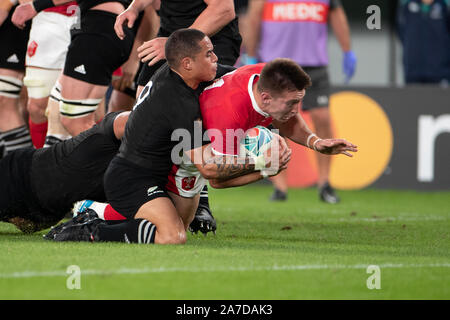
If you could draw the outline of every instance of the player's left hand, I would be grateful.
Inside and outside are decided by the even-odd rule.
[[[138,53],[138,57],[140,58],[142,62],[149,62],[148,65],[151,66],[158,62],[160,60],[165,59],[165,44],[168,38],[166,37],[159,37],[146,42],[137,49]]]
[[[345,75],[345,82],[348,83],[353,76],[355,72],[356,68],[356,64],[357,60],[356,56],[353,51],[349,50],[351,51],[344,52],[343,63],[343,71]]]
[[[12,16],[11,20],[18,28],[23,29],[25,26],[26,22],[36,16],[37,14],[36,10],[35,10],[33,5],[31,2],[29,3],[22,4],[17,7],[16,8]]]
[[[347,156],[351,157],[353,156],[350,152],[358,152],[357,146],[344,139],[323,139],[316,142],[315,145],[316,151],[325,154],[330,155],[343,154]]]

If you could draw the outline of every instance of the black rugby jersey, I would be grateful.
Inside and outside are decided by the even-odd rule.
[[[200,118],[200,113],[198,97],[200,90],[194,90],[187,85],[179,75],[172,71],[166,63],[157,71],[143,90],[135,108],[131,113],[127,122],[123,139],[118,156],[130,162],[163,179],[167,179],[172,164],[171,151],[180,141],[172,141],[171,137],[175,130],[179,129],[191,137],[194,137],[195,126]],[[188,144],[190,148],[198,146],[191,141],[183,141]]]
[[[132,0],[76,0],[82,14],[83,13],[84,13],[91,8],[100,4],[108,2],[117,2],[121,3],[124,7],[126,9],[131,4]]]
[[[159,13],[160,17],[160,25],[159,36],[168,36],[173,32],[179,29],[191,26],[197,18],[207,6],[203,0],[162,0]],[[242,40],[239,31],[237,16],[236,18],[211,37],[210,36],[212,43],[216,46],[220,44],[234,47],[237,51],[237,58],[239,55],[240,45]]]
[[[108,113],[101,122],[90,129],[81,133],[77,136],[59,143],[49,148],[39,149],[34,153],[31,168],[31,183],[41,206],[50,211],[56,211],[69,210],[73,203],[85,199],[100,201],[106,201],[103,188],[103,175],[111,160],[119,149],[120,141],[115,137],[113,128],[114,120],[119,112]]]

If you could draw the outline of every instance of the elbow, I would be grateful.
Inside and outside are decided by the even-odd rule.
[[[218,179],[220,178],[219,174],[217,170],[217,165],[213,164],[207,164],[200,167],[200,168],[197,166],[202,176],[207,180],[213,180]]]
[[[236,18],[236,14],[234,8],[234,7],[226,11],[226,14],[227,18],[230,22]]]
[[[222,8],[220,15],[223,19],[227,21],[227,23],[231,22],[232,20],[236,18],[235,7],[234,9],[234,4],[232,1],[231,4],[226,6]]]
[[[211,179],[208,181],[210,186],[215,189],[222,189],[226,187],[217,180],[215,179]]]
[[[209,180],[218,178],[218,174],[215,166],[207,165],[205,165],[199,170],[201,174],[205,179]]]

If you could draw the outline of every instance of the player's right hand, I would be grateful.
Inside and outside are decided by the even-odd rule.
[[[123,25],[126,24],[128,28],[132,28],[140,12],[130,6],[116,18],[116,21],[114,25],[114,29],[118,37],[122,40],[125,38],[125,34],[123,30]]]
[[[158,37],[148,41],[144,42],[137,50],[138,52],[138,56],[143,63],[147,62],[150,67],[160,60],[165,59],[165,44],[168,38],[166,37]]]
[[[35,16],[37,15],[37,13],[32,3],[28,3],[22,4],[17,7],[16,8],[12,16],[11,20],[18,28],[22,29],[24,28],[27,21],[31,19]]]
[[[350,142],[344,139],[319,139],[316,144],[316,151],[324,154],[331,155],[343,154],[349,157],[354,157],[350,152],[358,152],[358,147]]]

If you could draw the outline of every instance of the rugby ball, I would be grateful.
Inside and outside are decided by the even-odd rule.
[[[256,126],[256,127],[249,129],[244,137],[240,142],[240,155],[244,157],[258,157],[262,155],[271,147],[271,143],[273,138],[272,132],[268,129],[264,127],[260,126]]]

